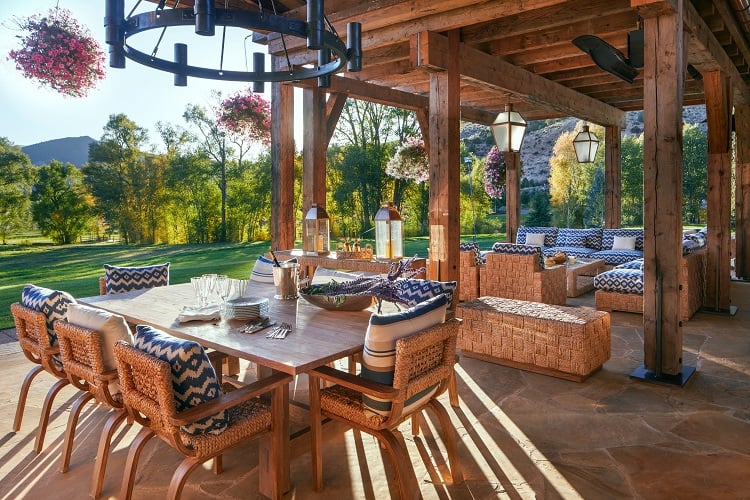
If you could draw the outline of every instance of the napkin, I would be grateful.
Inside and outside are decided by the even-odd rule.
[[[220,307],[217,303],[205,306],[184,306],[177,319],[180,323],[192,321],[200,321],[217,320],[221,319],[220,312]]]

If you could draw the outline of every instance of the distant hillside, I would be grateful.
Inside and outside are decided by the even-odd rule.
[[[81,137],[71,137],[51,140],[23,147],[22,151],[29,156],[31,163],[35,165],[42,165],[49,164],[53,159],[65,163],[71,163],[79,167],[88,161],[89,144],[97,140],[87,136]]]
[[[521,152],[521,161],[523,172],[523,177],[539,182],[545,182],[549,175],[549,162],[555,142],[562,133],[572,131],[579,120],[575,118],[565,118],[556,120],[550,120],[548,124],[542,125],[535,123],[538,128],[530,127],[524,140]],[[461,132],[461,139],[466,143],[468,151],[472,152],[479,158],[484,158],[489,150],[495,144],[488,127],[474,124],[465,124]],[[627,112],[626,117],[626,124],[622,129],[623,137],[640,135],[643,131],[642,112]],[[706,115],[704,106],[688,106],[683,109],[683,123],[698,124],[705,130],[705,121]]]

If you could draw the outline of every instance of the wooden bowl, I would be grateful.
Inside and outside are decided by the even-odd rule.
[[[338,295],[334,296],[330,295],[314,294],[306,294],[300,291],[299,296],[314,305],[327,310],[352,311],[358,311],[363,310],[371,306],[373,302],[373,297],[368,295]]]

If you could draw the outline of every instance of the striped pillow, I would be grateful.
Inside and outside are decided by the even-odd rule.
[[[120,293],[169,285],[169,270],[170,262],[162,264],[138,267],[120,267],[104,264],[105,274],[105,286],[107,294]]]
[[[250,280],[265,283],[274,283],[273,274],[272,270],[274,266],[273,260],[267,258],[261,255],[258,258],[251,272]],[[297,258],[293,258],[286,261],[280,261],[280,264],[289,263],[297,263]]]
[[[178,412],[211,400],[222,395],[221,387],[213,367],[202,346],[194,341],[180,339],[146,325],[137,325],[134,340],[134,347],[170,364],[172,375],[172,384]],[[182,427],[183,431],[192,434],[220,434],[229,425],[225,410],[214,415]]]
[[[54,322],[59,319],[65,319],[67,313],[68,305],[76,303],[76,301],[68,292],[59,291],[37,286],[32,284],[27,284],[23,289],[21,299],[21,304],[26,307],[33,310],[42,312],[46,317],[46,323],[49,340],[52,345],[56,344],[57,340],[57,336],[54,330]]]
[[[446,309],[450,299],[444,294],[425,301],[414,307],[401,312],[381,315],[372,314],[366,335],[363,353],[363,364],[361,374],[363,378],[387,385],[392,385],[393,381],[396,353],[395,349],[397,340],[437,324],[444,322]],[[365,409],[376,414],[386,416],[390,414],[391,402],[369,396],[363,395],[363,402]],[[437,384],[411,397],[405,402],[404,411],[406,413],[428,400],[437,390]]]

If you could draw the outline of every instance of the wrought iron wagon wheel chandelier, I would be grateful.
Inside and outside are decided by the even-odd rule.
[[[229,8],[226,0],[224,9],[217,9],[214,0],[196,0],[192,8],[179,8],[179,0],[175,0],[173,8],[165,8],[166,0],[160,0],[153,11],[133,15],[142,0],[138,0],[128,15],[124,16],[124,0],[106,0],[106,9],[104,22],[106,42],[109,46],[109,63],[111,67],[124,68],[126,58],[149,67],[174,74],[174,86],[187,86],[187,76],[214,80],[254,82],[253,91],[263,92],[263,82],[296,81],[318,77],[318,87],[330,87],[330,75],[339,71],[347,64],[347,71],[360,71],[362,55],[361,42],[361,24],[353,22],[347,24],[347,45],[343,42],[324,14],[324,0],[307,0],[307,22],[301,21],[278,15],[272,0],[273,13],[266,12],[263,7],[262,0],[258,0],[259,12]],[[265,33],[274,32],[281,34],[288,69],[265,71],[265,54],[253,53],[253,71],[223,70],[223,64],[227,26]],[[158,46],[167,28],[195,25],[195,34],[214,37],[216,25],[223,27],[219,68],[210,68],[188,65],[188,46],[183,43],[174,43],[174,62],[156,56]],[[294,67],[290,62],[284,39],[286,35],[305,39],[308,49],[318,51],[318,65]],[[141,51],[128,44],[129,37],[146,31],[161,28],[162,32],[151,55]]]

